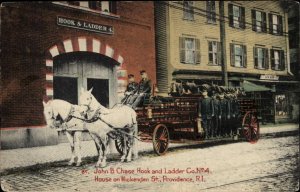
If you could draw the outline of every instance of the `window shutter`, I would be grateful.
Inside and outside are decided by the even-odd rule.
[[[262,50],[264,50],[264,55],[265,69],[269,69],[269,62],[268,49],[266,48]]]
[[[210,19],[210,11],[211,13],[210,6],[210,1],[206,1],[206,13],[207,21],[211,20]]]
[[[252,30],[255,31],[256,31],[256,11],[255,10],[251,10],[252,22]]]
[[[183,37],[179,37],[179,43],[180,57],[180,61],[181,63],[185,63],[185,38]]]
[[[219,42],[217,42],[217,64],[220,65],[221,65],[221,43]]]
[[[254,68],[257,69],[258,67],[258,62],[257,49],[256,47],[253,47],[254,63]]]
[[[278,16],[278,29],[279,27],[278,31],[279,29],[279,34],[282,35],[283,35],[283,17],[282,16]]]
[[[229,26],[232,27],[233,27],[233,5],[232,4],[228,4],[229,19]]]
[[[244,61],[243,67],[245,67],[246,69],[247,65],[247,50],[246,45],[243,45],[244,56],[243,54],[244,58],[243,57]]]
[[[264,12],[262,12],[262,30],[263,32],[267,32],[267,24],[266,13]]]
[[[271,56],[271,69],[274,70],[275,68],[274,54],[274,50],[272,49],[270,50]]]
[[[268,16],[269,14],[269,30],[270,34],[273,34],[273,25],[272,18],[272,14],[269,13]]]
[[[199,64],[200,64],[201,57],[200,52],[200,40],[199,39],[195,39],[196,46],[195,44],[196,47],[196,51],[195,49],[196,53],[195,55],[196,57],[196,63]]]
[[[230,50],[231,58],[231,62],[230,62],[232,67],[233,65],[234,67],[234,60],[235,62],[234,55],[235,57],[234,48],[234,44],[230,44]]]
[[[246,27],[245,22],[245,8],[244,7],[240,7],[241,14],[240,21],[240,28],[245,29],[245,25]]]
[[[280,53],[280,68],[281,70],[285,70],[285,61],[284,50],[281,50]]]
[[[111,1],[109,2],[110,4],[110,9],[112,13],[116,14],[117,12],[117,2],[115,1]]]

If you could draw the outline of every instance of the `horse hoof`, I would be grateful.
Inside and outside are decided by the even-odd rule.
[[[68,162],[68,166],[71,166],[75,164],[75,162]]]
[[[125,160],[123,159],[121,159],[122,164]]]
[[[133,160],[131,159],[127,159],[126,162],[131,162]]]
[[[76,167],[80,167],[81,166],[81,162],[77,162],[76,165]]]
[[[100,168],[105,168],[106,167],[106,163],[104,164],[105,163],[101,164],[100,163]]]

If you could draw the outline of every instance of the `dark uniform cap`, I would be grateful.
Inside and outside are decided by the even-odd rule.
[[[133,74],[129,74],[128,77],[129,78],[131,78],[135,76]]]
[[[140,73],[141,74],[146,73],[146,71],[145,70],[141,70]]]

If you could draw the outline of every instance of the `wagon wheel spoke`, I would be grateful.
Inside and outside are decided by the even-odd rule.
[[[161,155],[165,153],[168,147],[169,139],[169,135],[168,130],[165,125],[159,124],[154,128],[153,137],[153,143],[154,151],[159,155]]]

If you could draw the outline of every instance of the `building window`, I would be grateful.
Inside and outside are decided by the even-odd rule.
[[[228,4],[229,12],[229,24],[231,27],[245,29],[245,8],[240,6],[237,6],[232,4]]]
[[[242,67],[246,68],[247,66],[247,56],[246,51],[247,53],[246,46],[244,45],[234,44],[230,44],[231,54],[231,66],[236,67]]]
[[[190,64],[199,64],[200,62],[200,40],[195,38],[185,37],[180,37],[179,42],[180,40],[180,61],[181,63]]]
[[[184,9],[184,19],[190,20],[194,20],[194,12],[193,3],[194,5],[193,1],[184,1],[184,5],[183,3]]]
[[[262,32],[267,32],[266,14],[267,13],[263,12],[254,10],[252,10],[252,27],[253,31]]]
[[[207,22],[210,23],[216,23],[216,14],[215,1],[206,1],[206,5],[207,17]]]
[[[214,65],[221,65],[221,49],[220,42],[213,41],[209,41],[208,44],[209,63],[209,64]]]
[[[254,48],[254,68],[259,69],[267,69],[269,68],[268,59],[268,50],[267,48],[255,47]]]
[[[282,22],[283,24],[282,16],[273,14],[269,14],[269,29],[271,34],[280,35],[284,34],[283,33],[283,26]]]
[[[88,8],[95,10],[98,10],[104,12],[112,13],[116,14],[116,1],[68,1],[68,4]]]
[[[271,69],[274,70],[285,70],[285,63],[284,52],[283,50],[279,50],[271,49]]]

